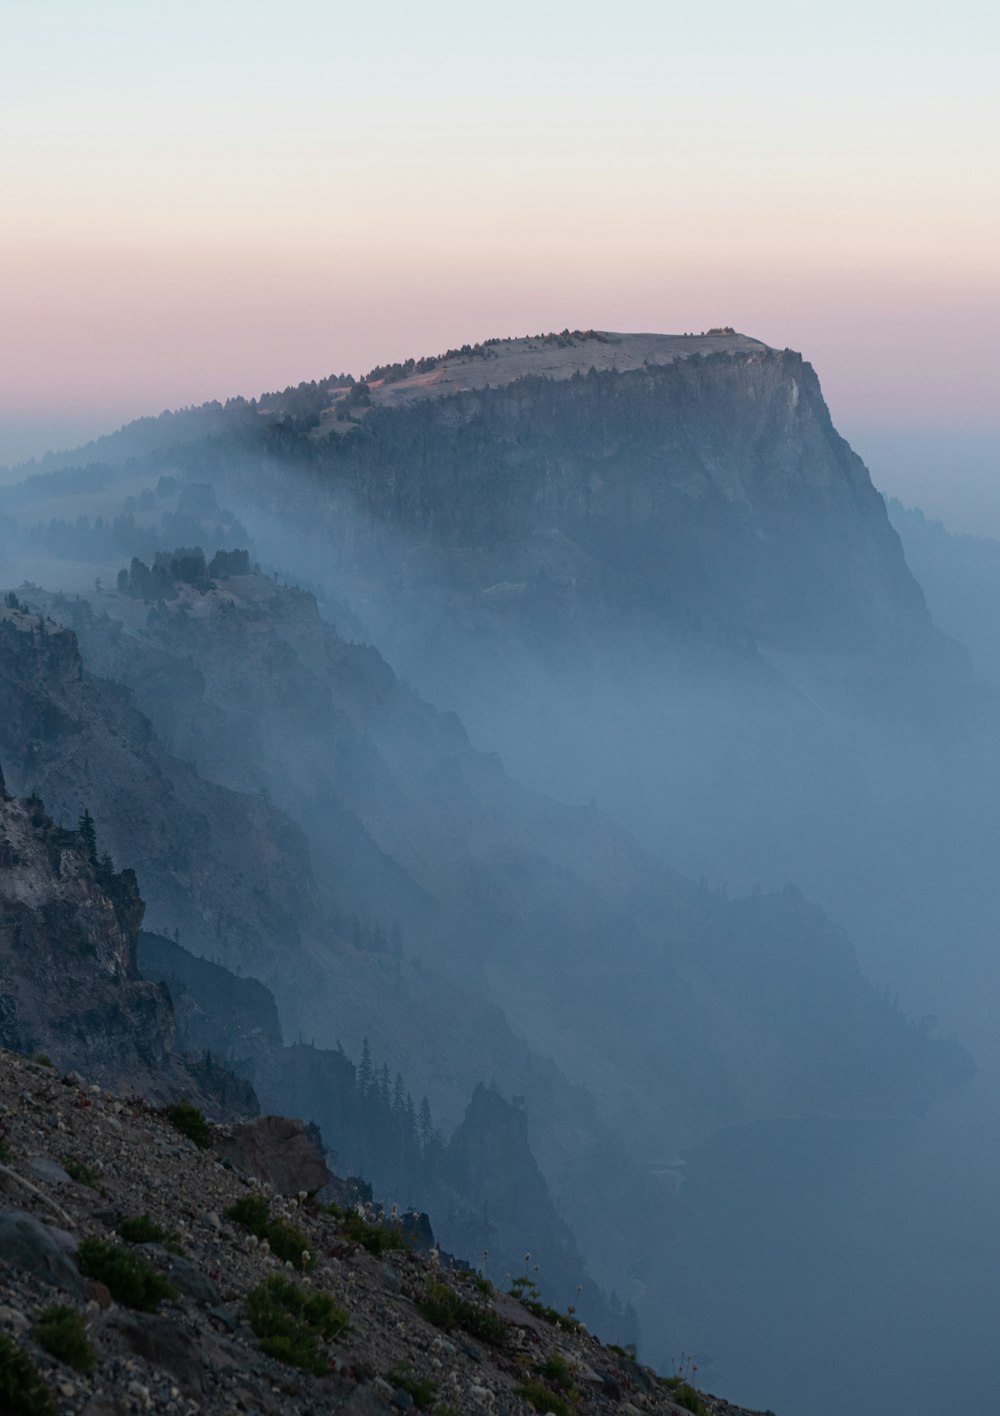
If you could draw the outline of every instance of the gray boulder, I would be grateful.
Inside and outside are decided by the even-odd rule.
[[[187,1397],[199,1398],[203,1388],[204,1371],[195,1340],[175,1322],[163,1316],[120,1311],[109,1313],[100,1328],[102,1334],[118,1334],[132,1352],[169,1373]]]
[[[30,1157],[28,1161],[28,1169],[31,1176],[35,1179],[47,1184],[62,1185],[73,1183],[70,1175],[60,1163],[51,1157],[41,1155]]]
[[[12,1268],[20,1269],[79,1298],[84,1297],[84,1281],[73,1260],[76,1248],[76,1239],[65,1230],[44,1223],[29,1213],[17,1210],[0,1211],[0,1261]]]

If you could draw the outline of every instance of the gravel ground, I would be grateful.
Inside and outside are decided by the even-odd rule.
[[[76,1077],[0,1050],[0,1329],[34,1359],[61,1415],[122,1416],[126,1413],[261,1413],[266,1416],[337,1412],[384,1416],[413,1408],[414,1394],[426,1409],[440,1413],[527,1413],[534,1409],[585,1413],[681,1413],[657,1375],[619,1351],[604,1347],[583,1329],[567,1330],[506,1296],[485,1291],[473,1275],[443,1268],[440,1259],[401,1249],[375,1256],[345,1234],[345,1222],[311,1203],[268,1194],[260,1182],[226,1167],[210,1149],[200,1150],[140,1098],[116,1098]],[[325,1375],[313,1376],[264,1354],[247,1320],[246,1297],[272,1274],[330,1296],[349,1319],[349,1328],[322,1346]],[[176,1254],[159,1244],[128,1246],[169,1277],[178,1292],[148,1315],[114,1303],[105,1285],[79,1275],[75,1247],[88,1235],[123,1243],[115,1233],[122,1220],[144,1215],[176,1237]],[[306,1236],[312,1267],[302,1275],[225,1214],[246,1195],[265,1195],[272,1218],[292,1224]],[[33,1329],[43,1309],[65,1303],[80,1312],[97,1355],[93,1371],[85,1376],[43,1351]],[[445,1331],[426,1319],[418,1305],[440,1283],[497,1325],[501,1346],[480,1340],[458,1325]],[[707,1416],[750,1416],[720,1400],[702,1396]],[[534,1381],[533,1407],[515,1388]]]

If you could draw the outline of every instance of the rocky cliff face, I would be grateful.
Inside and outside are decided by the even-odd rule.
[[[541,373],[502,345],[495,360],[477,361],[489,384],[467,388],[470,360],[450,364],[448,384],[425,385],[419,379],[374,388],[371,406],[352,431],[325,444],[321,471],[337,501],[346,492],[367,515],[438,547],[455,574],[492,571],[498,559],[509,558],[518,582],[548,569],[541,544],[531,558],[524,551],[534,538],[564,537],[579,552],[580,568],[606,577],[605,594],[639,601],[678,620],[686,616],[784,648],[841,649],[928,627],[923,601],[867,470],[834,428],[813,369],[800,355],[756,345],[716,350],[665,338],[604,335],[600,344],[581,338]]]
[[[174,1021],[169,999],[156,985],[138,980],[135,945],[144,910],[134,874],[129,870],[116,874],[102,867],[79,833],[56,827],[36,797],[22,802],[5,796],[0,778],[0,1045],[17,1051],[47,1054],[65,1069],[84,1069],[97,1080],[154,1096],[175,1095],[193,1084],[174,1052]]]
[[[75,824],[86,807],[93,816],[100,849],[132,867],[140,878],[151,925],[181,930],[205,952],[262,971],[274,960],[276,948],[283,948],[287,968],[303,967],[303,939],[315,925],[319,912],[304,841],[289,821],[259,796],[240,796],[201,780],[193,768],[166,753],[124,688],[85,674],[75,635],[41,616],[8,606],[0,609],[0,682],[5,710],[0,721],[0,752],[11,788],[24,795],[38,788],[56,819]]]

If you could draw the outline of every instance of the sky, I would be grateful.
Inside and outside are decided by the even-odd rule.
[[[0,0],[4,70],[0,106],[0,464],[77,442],[146,412],[275,387],[488,337],[570,327],[679,331],[726,323],[778,346],[800,349],[817,367],[837,424],[869,462],[879,486],[983,523],[1000,461],[997,336],[1000,313],[1000,105],[996,80],[1000,10],[982,3],[783,3],[558,0],[360,4],[202,0]]]

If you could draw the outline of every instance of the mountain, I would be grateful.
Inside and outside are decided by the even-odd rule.
[[[529,340],[491,341],[437,358],[373,370],[368,381],[287,390],[249,432],[162,452],[154,467],[213,484],[269,564],[351,610],[397,673],[438,706],[456,712],[473,742],[499,752],[508,773],[553,797],[582,806],[593,800],[684,873],[743,891],[794,882],[846,926],[868,969],[919,1013],[944,1015],[951,1027],[975,1015],[979,1045],[990,1046],[979,972],[999,898],[982,871],[968,868],[997,827],[1000,701],[975,675],[968,650],[935,624],[865,465],[837,433],[813,370],[801,356],[731,334],[696,337],[566,333]],[[947,960],[939,941],[958,933]]]
[[[511,567],[508,584],[529,598],[566,599],[567,577],[611,612],[634,606],[670,623],[692,619],[726,635],[751,636],[778,647],[836,650],[893,633],[918,633],[928,622],[923,602],[863,464],[834,429],[813,369],[799,356],[739,336],[706,338],[601,334],[503,342],[398,381],[378,380],[339,437],[335,402],[328,440],[317,439],[317,474],[327,482],[334,518],[347,498],[382,527],[397,527],[435,548],[438,573],[457,584]],[[538,586],[537,579],[546,569],[554,584]]]
[[[943,745],[961,743],[964,775],[990,781],[976,752],[996,721],[963,650],[935,627],[864,465],[835,432],[814,373],[801,357],[722,330],[702,337],[565,333],[486,344],[185,414],[103,441],[100,465],[56,465],[0,495],[8,565],[35,567],[7,604],[0,683],[13,708],[0,743],[19,791],[39,783],[65,822],[91,809],[101,847],[137,870],[154,932],[213,966],[256,978],[275,1000],[279,1035],[264,995],[227,1014],[198,1003],[192,968],[180,1012],[202,1045],[249,1065],[255,1087],[315,1118],[326,1111],[378,1181],[402,1172],[382,1141],[355,1128],[357,1095],[425,1093],[443,1136],[433,1175],[414,1152],[407,1178],[443,1196],[443,1223],[477,1242],[511,1212],[508,1195],[470,1196],[505,1155],[532,1192],[539,1175],[597,1283],[633,1301],[648,1329],[659,1327],[674,1280],[661,1257],[698,1202],[681,1183],[678,1150],[725,1127],[768,1118],[910,1116],[972,1069],[964,1051],[909,1020],[882,984],[936,946],[925,897],[968,851],[973,828],[944,797]],[[874,987],[839,922],[847,919],[879,966]]]
[[[727,331],[702,337],[567,332],[522,340],[499,340],[372,370],[364,381],[337,375],[260,398],[189,413],[183,440],[169,417],[143,428],[143,453],[137,457],[127,429],[101,446],[107,464],[36,475],[0,498],[0,507],[46,551],[48,584],[81,586],[72,547],[111,580],[132,554],[147,562],[182,543],[172,529],[190,527],[189,545],[232,546],[219,515],[246,530],[258,559],[322,596],[334,621],[370,643],[432,703],[456,711],[474,742],[499,752],[510,774],[568,802],[596,800],[686,873],[746,889],[794,880],[845,921],[882,978],[899,971],[882,900],[881,841],[913,823],[912,809],[896,817],[892,797],[908,800],[941,738],[994,741],[998,707],[978,694],[966,651],[934,626],[866,467],[835,430],[812,367],[800,356]],[[919,895],[928,868],[905,875],[905,861],[922,855],[919,841],[906,840],[892,893]],[[923,898],[907,926],[921,933],[931,905]],[[848,850],[853,890],[833,866]],[[936,765],[915,791],[936,792]],[[916,996],[942,991],[937,977]]]
[[[723,634],[752,635],[777,647],[841,648],[894,633],[919,633],[929,625],[922,598],[862,461],[836,433],[812,368],[801,356],[728,331],[702,337],[567,331],[560,335],[489,341],[440,356],[378,368],[362,381],[335,376],[248,403],[239,399],[135,424],[85,449],[46,460],[45,466],[88,466],[92,480],[124,461],[207,467],[214,482],[235,483],[268,505],[278,523],[323,536],[324,546],[365,567],[396,528],[412,541],[418,564],[401,570],[483,593],[500,587],[487,578],[508,560],[522,578],[504,582],[512,598],[565,599],[567,590],[651,610],[671,628],[689,618]],[[319,487],[272,475],[278,460],[312,475]],[[36,495],[60,483],[58,471],[28,479]],[[538,586],[534,578],[547,573],[554,583]]]

